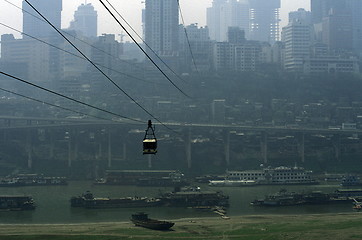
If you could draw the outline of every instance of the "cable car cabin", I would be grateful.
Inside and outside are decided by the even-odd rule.
[[[155,139],[144,139],[143,142],[143,154],[156,154],[157,152],[157,140]]]
[[[152,123],[150,119],[148,122],[148,127],[146,130],[145,136],[143,142],[143,154],[156,154],[157,152],[157,140],[154,133],[154,129],[155,129],[152,125]]]

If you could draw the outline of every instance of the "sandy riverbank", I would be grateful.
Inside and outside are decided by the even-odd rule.
[[[273,239],[279,240],[283,239],[328,240],[362,239],[362,213],[351,213],[349,214],[329,214],[307,215],[259,215],[232,217],[227,220],[218,217],[212,218],[204,218],[184,219],[176,220],[172,231],[156,231],[133,226],[130,222],[119,222],[76,224],[32,224],[18,225],[6,224],[0,225],[0,240],[29,239],[43,240],[44,239],[69,240],[82,239],[89,240],[138,239],[246,239],[244,240]]]

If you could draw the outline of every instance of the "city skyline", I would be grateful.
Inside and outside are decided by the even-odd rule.
[[[180,2],[186,26],[193,23],[197,23],[201,26],[206,26],[206,8],[211,6],[213,0],[200,0],[196,2],[191,2],[187,0],[181,0]],[[130,2],[125,0],[120,0],[118,1],[110,1],[124,17],[137,31],[140,35],[142,32],[142,9],[144,8],[144,4],[140,1],[134,1]],[[95,8],[98,13],[98,20],[99,24],[98,29],[98,34],[107,33],[120,34],[122,30],[98,1],[92,0],[88,0],[87,3],[91,3]],[[0,14],[0,22],[11,26],[19,30],[22,30],[22,14],[20,10],[3,0],[0,0],[0,9],[6,9],[6,11]],[[286,26],[288,19],[288,12],[297,10],[299,8],[305,8],[306,10],[310,10],[310,0],[282,0],[281,15],[281,27]],[[71,1],[67,0],[63,0],[62,24],[62,28],[68,28],[70,23],[74,17],[74,13],[81,4],[87,2],[84,0],[77,0]],[[16,37],[20,37],[19,34],[0,25],[0,34],[13,33]],[[21,7],[22,0],[14,0],[10,2],[19,7]],[[131,41],[127,36],[124,40]]]

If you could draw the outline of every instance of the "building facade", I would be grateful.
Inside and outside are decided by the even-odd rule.
[[[179,15],[178,2],[173,0],[146,0],[146,4],[144,22],[145,42],[160,56],[174,56],[178,54],[179,42]]]
[[[33,10],[29,4],[23,1],[22,5],[23,13],[23,32],[32,36],[40,38],[48,38],[55,30],[47,23]],[[30,3],[45,17],[57,28],[60,29],[61,27],[62,0],[29,0]],[[39,16],[39,18],[35,17],[31,15]],[[29,38],[24,35],[23,38]]]
[[[312,42],[313,38],[313,34],[311,25],[306,22],[302,19],[295,19],[290,22],[287,26],[283,28],[282,35],[282,40],[285,46],[284,51],[284,69],[288,71],[303,71],[303,65],[304,59],[310,57],[310,49]]]
[[[249,0],[243,0],[239,1],[233,0],[214,0],[211,7],[207,9],[207,25],[210,30],[210,39],[216,41],[220,42],[227,41],[228,33],[228,27],[237,27],[243,30],[248,38],[250,23],[249,13],[250,11],[249,4]]]
[[[281,0],[267,0],[269,1],[261,0],[249,0],[250,10],[250,34],[249,39],[252,40],[260,41],[264,42],[268,42],[272,44],[276,41],[280,40],[280,23],[279,10],[281,6]]]
[[[89,4],[81,4],[75,12],[74,15],[74,19],[70,24],[69,30],[74,30],[81,33],[84,36],[89,38],[93,38],[97,37],[97,21],[98,15],[91,3],[87,3]]]

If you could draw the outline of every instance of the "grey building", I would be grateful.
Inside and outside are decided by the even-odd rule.
[[[281,6],[281,0],[249,0],[250,8],[250,40],[254,40],[267,42],[272,43],[279,40],[280,23],[279,10]]]
[[[214,70],[219,71],[224,71],[251,72],[256,71],[261,61],[261,53],[262,49],[260,43],[255,41],[246,41],[243,43],[235,43],[235,44],[227,42],[215,42],[213,45],[213,62],[212,60]]]
[[[238,27],[229,27],[228,30],[228,41],[229,43],[238,44],[244,43],[246,40],[245,35],[245,31]]]
[[[145,41],[158,55],[163,56],[173,56],[177,55],[179,44],[179,17],[178,2],[173,0],[146,0],[145,4],[146,4],[145,10],[144,23]]]
[[[30,35],[40,38],[48,38],[54,31],[52,27],[47,23],[31,15],[39,16],[41,18],[36,11],[33,10],[30,5],[23,1],[22,5],[23,13],[23,32]],[[61,27],[62,0],[29,0],[30,3],[44,16],[57,28],[60,29]],[[24,35],[23,38],[29,38]]]
[[[306,22],[308,24],[312,24],[312,15],[310,11],[306,11],[305,9],[301,8],[296,11],[290,12],[289,15],[289,22],[292,22],[298,20],[302,20]]]
[[[330,27],[331,31],[339,30],[337,28],[345,28],[348,30],[352,29],[352,35],[351,39],[354,53],[361,55],[362,53],[362,0],[311,0],[312,14],[313,23],[322,25],[326,18],[330,18]],[[323,27],[319,26],[321,32],[326,30]],[[341,33],[334,33],[339,38]],[[341,42],[344,40],[333,40]],[[349,21],[351,25],[347,26]],[[336,25],[333,24],[338,24],[338,26]],[[328,26],[328,24],[324,26]]]
[[[311,2],[312,22],[315,24],[320,23],[324,20],[322,19],[326,17],[330,15],[330,11],[334,9],[345,9],[346,5],[346,0],[311,0]]]
[[[237,27],[243,30],[246,34],[247,37],[249,33],[250,20],[249,15],[249,0],[238,0],[240,1],[232,0],[214,0],[212,5],[213,6],[207,9],[207,25],[210,30],[210,39],[220,42],[227,41],[228,33],[228,27]]]
[[[209,36],[209,31],[208,27],[198,27],[197,24],[192,24],[185,27],[180,24],[180,50],[179,54],[180,60],[180,68],[184,74],[193,71],[200,71],[202,72],[210,70],[211,52],[211,42]],[[186,30],[188,39],[186,37],[185,32]]]
[[[98,17],[97,13],[91,3],[87,3],[89,4],[81,4],[75,12],[74,15],[74,19],[71,23],[70,26],[70,30],[74,30],[78,32],[81,32],[82,35],[86,37],[93,37],[93,38],[97,37],[97,17]]]

